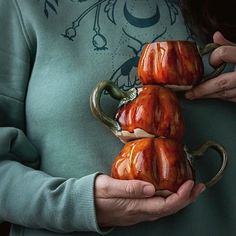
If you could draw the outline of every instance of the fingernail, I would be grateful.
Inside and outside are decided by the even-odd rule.
[[[150,196],[154,195],[155,191],[155,190],[154,186],[148,185],[146,186],[144,186],[143,191],[144,195],[146,196]]]
[[[186,98],[191,100],[194,99],[194,95],[193,92],[190,91],[186,93],[185,96]]]
[[[199,191],[200,191],[201,194],[203,192],[207,189],[206,188],[205,186],[202,186]]]
[[[190,180],[190,184],[191,188],[193,188],[195,183],[193,182],[195,181]]]

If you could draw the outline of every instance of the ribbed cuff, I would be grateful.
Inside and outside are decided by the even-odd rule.
[[[83,177],[79,180],[77,196],[78,202],[78,216],[77,214],[78,220],[78,231],[93,231],[98,233],[102,235],[104,235],[112,231],[112,228],[108,229],[101,229],[98,225],[96,216],[95,195],[95,180],[98,175],[103,174],[98,172],[93,174]]]

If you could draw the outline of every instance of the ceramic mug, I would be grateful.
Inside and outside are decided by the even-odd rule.
[[[215,176],[205,183],[206,187],[210,187],[217,183],[221,178],[226,167],[227,163],[227,154],[223,146],[212,141],[208,141],[195,150],[190,152],[183,144],[172,139],[162,138],[145,138],[126,143],[123,148],[114,160],[112,165],[111,176],[114,178],[124,180],[133,180],[133,179],[146,181],[152,183],[156,190],[157,195],[167,196],[177,191],[180,186],[187,180],[192,180],[196,181],[195,171],[194,170],[193,165],[195,161],[203,157],[205,152],[210,148],[211,148],[217,151],[221,159],[221,165]]]
[[[213,43],[207,44],[202,48],[198,46],[195,42],[191,41],[184,41],[179,40],[173,41],[159,41],[147,44],[145,46],[142,51],[138,65],[138,75],[139,79],[143,85],[152,84],[157,84],[169,87],[175,90],[186,90],[191,89],[195,85],[199,83],[204,80],[212,78],[218,76],[224,69],[226,64],[224,63],[215,68],[210,74],[204,75],[203,55],[208,54],[210,58],[210,56],[212,51],[220,45]]]
[[[161,86],[146,85],[140,88],[133,88],[127,91],[122,90],[111,81],[100,81],[93,91],[90,98],[90,105],[93,115],[108,127],[121,141],[125,143],[131,140],[146,137],[160,137],[171,138],[180,141],[182,141],[184,134],[184,122],[182,113],[179,102],[175,93],[169,89]],[[101,97],[105,90],[110,96],[120,101],[120,104],[114,117],[112,118],[105,114],[100,104]]]

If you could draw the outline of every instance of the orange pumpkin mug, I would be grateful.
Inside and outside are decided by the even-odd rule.
[[[212,141],[207,142],[194,151],[189,151],[186,146],[174,140],[163,138],[146,138],[127,142],[115,159],[112,166],[111,175],[114,178],[124,180],[131,180],[133,179],[146,181],[152,183],[156,190],[156,195],[167,196],[177,191],[180,186],[187,180],[196,180],[195,172],[193,166],[194,161],[202,157],[209,148],[212,148],[220,154],[221,160],[221,166],[215,176],[209,181],[205,183],[206,187],[210,187],[217,183],[222,176],[227,164],[227,155],[223,146]]]
[[[123,91],[111,81],[100,81],[93,91],[90,98],[90,105],[93,115],[108,127],[121,141],[125,143],[128,141],[139,138],[150,137],[163,137],[175,139],[181,142],[184,135],[184,122],[178,99],[174,92],[167,88],[160,86],[147,85],[140,88],[133,88],[127,91]],[[114,118],[109,117],[108,115],[104,113],[100,103],[101,97],[104,91],[108,92],[110,96],[120,101],[120,104],[114,117]]]
[[[220,45],[213,43],[208,44],[202,48],[192,41],[186,41],[182,40],[170,41],[159,41],[147,44],[145,46],[142,51],[138,65],[138,75],[139,79],[143,85],[152,84],[157,84],[169,87],[174,90],[186,90],[190,89],[195,85],[199,83],[203,80],[209,79],[215,77],[221,73],[224,69],[226,64],[224,63],[213,69],[215,70],[208,75],[204,75],[203,55],[208,54],[210,58],[210,53]]]

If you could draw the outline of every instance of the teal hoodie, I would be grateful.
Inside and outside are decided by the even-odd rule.
[[[92,116],[89,105],[89,95],[100,80],[111,80],[124,90],[139,86],[137,75],[137,62],[144,44],[151,41],[170,39],[186,39],[191,40],[191,36],[185,25],[176,1],[160,0],[86,0],[0,0],[0,161],[0,220],[13,223],[11,236],[50,236],[60,233],[64,235],[94,235],[108,233],[97,226],[94,198],[94,181],[98,173],[110,174],[111,164],[123,145],[108,129]],[[186,235],[219,236],[236,234],[236,204],[235,197],[236,159],[234,155],[236,143],[236,104],[217,100],[207,100],[189,101],[179,96],[185,119],[186,130],[185,143],[192,149],[210,139],[218,142],[225,146],[229,157],[229,165],[222,180],[212,188],[206,191],[195,203],[176,214],[153,222],[143,223],[129,227],[117,227],[111,231],[109,235],[170,235],[181,236]],[[198,179],[205,180],[215,174],[219,162],[214,152],[209,152],[196,168],[199,172]],[[110,96],[104,94],[102,103],[108,114],[114,114],[117,104]]]

